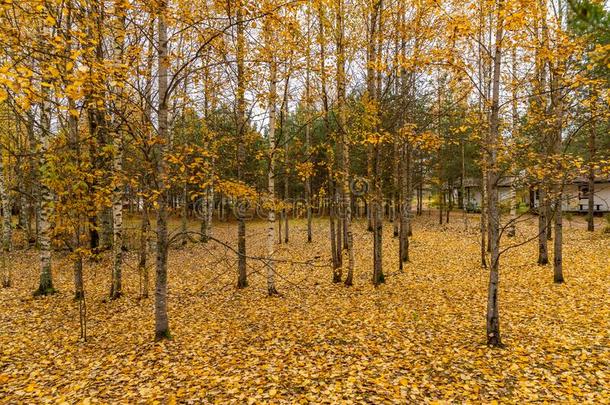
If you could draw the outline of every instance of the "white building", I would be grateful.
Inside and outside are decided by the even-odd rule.
[[[481,183],[481,179],[473,178],[464,178],[464,190],[465,194],[464,199],[464,203],[467,209],[478,210],[481,208],[482,196]],[[500,205],[505,206],[503,205],[509,206],[511,198],[515,195],[516,191],[512,186],[513,183],[511,178],[501,178],[498,185],[498,197]]]
[[[580,177],[575,179],[571,184],[565,184],[562,201],[562,210],[568,212],[579,212],[583,213],[588,211],[589,187],[587,178]],[[593,209],[594,213],[605,213],[610,212],[610,177],[601,177],[595,179],[594,195],[594,204]],[[534,207],[538,207],[538,192],[534,192]]]

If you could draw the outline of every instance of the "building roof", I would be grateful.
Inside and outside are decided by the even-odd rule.
[[[589,181],[588,177],[584,176],[579,176],[575,178],[574,179],[572,183],[578,184],[587,183],[589,182]],[[596,176],[595,179],[595,183],[610,183],[610,176]]]
[[[471,188],[480,187],[482,179],[473,177],[464,178],[463,185],[466,188]],[[505,177],[501,177],[498,182],[498,187],[511,187],[516,181],[515,177],[507,176]]]

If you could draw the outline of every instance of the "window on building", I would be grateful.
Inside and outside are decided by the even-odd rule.
[[[589,190],[588,185],[582,185],[580,186],[579,187],[579,199],[588,199],[589,197]]]

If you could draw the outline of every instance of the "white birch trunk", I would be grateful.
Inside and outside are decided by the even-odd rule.
[[[7,288],[12,285],[11,264],[10,257],[9,257],[12,246],[12,236],[11,209],[10,199],[7,188],[8,186],[8,179],[6,178],[3,161],[2,153],[0,153],[0,196],[2,211],[2,240],[1,253],[2,257],[1,261],[2,279],[2,287]]]
[[[6,252],[10,251],[12,247],[12,226],[11,205],[10,196],[8,191],[9,185],[9,181],[5,171],[2,153],[0,153],[0,199],[2,211],[2,250]]]
[[[118,131],[113,141],[114,145],[113,170],[115,177],[115,183],[113,191],[112,213],[113,215],[113,264],[112,283],[110,295],[111,299],[119,298],[122,292],[122,287],[123,237],[123,194],[122,185],[120,179],[122,168],[123,151],[122,138],[122,131]]]
[[[268,189],[270,206],[268,213],[267,252],[268,259],[267,270],[267,288],[269,297],[278,294],[275,284],[275,265],[274,261],[275,247],[275,224],[276,220],[275,215],[275,162],[276,142],[275,137],[276,115],[276,95],[277,65],[273,55],[271,55],[270,68],[269,112],[269,131],[268,135],[269,147]],[[266,42],[269,47],[273,46],[270,36],[271,27],[266,27]]]
[[[52,205],[52,192],[46,184],[44,180],[46,167],[46,155],[48,152],[48,134],[43,134],[40,151],[39,176],[40,185],[39,189],[40,195],[39,215],[40,225],[38,238],[40,251],[40,283],[36,295],[47,295],[55,292],[53,287],[51,267],[51,227]],[[46,107],[43,107],[43,130],[47,131],[50,126],[47,114]]]

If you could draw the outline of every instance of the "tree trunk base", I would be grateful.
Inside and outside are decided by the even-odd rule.
[[[155,334],[155,341],[170,340],[172,339],[171,333],[170,333],[169,329],[161,331],[156,331]]]
[[[383,273],[381,273],[375,277],[374,282],[375,287],[379,286],[380,284],[384,284],[385,282],[385,277]]]
[[[494,335],[495,336],[492,336],[488,337],[487,341],[487,345],[494,348],[503,348],[505,347],[503,343],[501,341],[499,337]]]
[[[57,291],[51,286],[47,287],[43,286],[41,286],[33,293],[34,297],[45,296],[52,295],[58,292]]]

